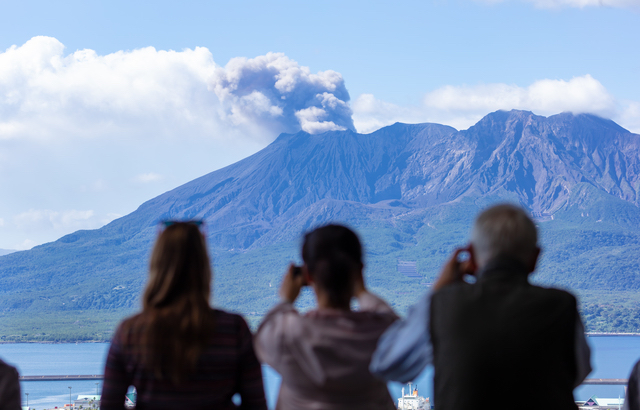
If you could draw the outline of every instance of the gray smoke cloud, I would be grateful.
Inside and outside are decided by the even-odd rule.
[[[222,109],[221,115],[235,124],[253,123],[272,129],[279,129],[285,132],[295,132],[301,129],[312,134],[335,130],[355,130],[352,118],[352,111],[348,103],[350,97],[340,73],[330,70],[313,74],[308,67],[301,66],[281,53],[269,53],[252,59],[242,58],[234,58],[224,67],[217,67],[210,83],[210,89],[214,91],[221,103]]]

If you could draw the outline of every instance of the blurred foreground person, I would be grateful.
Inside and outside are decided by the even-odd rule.
[[[640,361],[637,361],[634,366],[629,377],[628,382],[626,393],[625,392],[624,410],[640,410]]]
[[[253,350],[251,334],[245,322],[240,316],[213,309],[209,305],[211,269],[204,238],[195,222],[169,222],[164,223],[165,229],[159,236],[151,255],[149,278],[143,298],[143,309],[141,313],[123,321],[114,334],[105,367],[101,409],[123,409],[127,388],[132,385],[137,389],[137,409],[233,409],[237,407],[231,400],[235,393],[240,395],[242,409],[266,409],[261,370]]]
[[[19,375],[17,369],[1,360],[0,361],[0,410],[21,410],[21,393],[19,381]]]
[[[277,410],[298,409],[328,410],[333,409],[356,410],[396,409],[385,383],[373,377],[367,368],[379,337],[397,317],[386,303],[365,289],[362,273],[363,267],[361,246],[356,234],[344,226],[328,225],[308,233],[305,237],[302,253],[304,265],[300,267],[290,266],[283,279],[280,291],[282,301],[267,314],[255,336],[256,353],[259,359],[274,368],[282,377],[277,406]],[[316,295],[318,308],[303,315],[299,314],[293,305],[302,287],[307,284],[312,287]],[[359,311],[352,311],[349,304],[354,296],[359,301]]]
[[[385,379],[405,382],[415,379],[428,364],[434,364],[434,405],[440,409],[451,410],[479,408],[506,409],[539,409],[541,403],[531,397],[544,397],[544,409],[577,409],[572,392],[590,372],[590,351],[584,335],[584,329],[577,310],[575,297],[565,291],[535,286],[529,283],[529,274],[534,271],[540,251],[537,245],[536,226],[522,209],[509,205],[497,205],[479,214],[472,229],[471,244],[465,249],[457,249],[444,267],[433,289],[409,313],[406,320],[397,322],[381,338],[371,364],[371,371]],[[475,284],[464,280],[465,275],[475,276]],[[465,262],[459,261],[462,252],[469,254]]]

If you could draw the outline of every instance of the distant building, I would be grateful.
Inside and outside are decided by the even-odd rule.
[[[431,409],[430,399],[419,396],[417,386],[417,384],[413,390],[412,388],[412,384],[408,382],[409,386],[408,394],[405,394],[405,387],[402,388],[402,394],[398,401],[397,410],[426,410]]]
[[[101,395],[78,395],[76,400],[74,400],[74,407],[77,408],[81,405],[83,409],[100,408],[100,401]]]
[[[423,277],[417,271],[417,265],[416,261],[407,261],[397,260],[397,271],[402,274],[409,278],[414,279],[420,279]]]
[[[624,403],[624,398],[598,398],[597,396],[593,396],[583,403],[578,402],[579,408],[584,409],[621,409]]]

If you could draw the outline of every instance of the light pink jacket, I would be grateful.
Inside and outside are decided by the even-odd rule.
[[[300,316],[291,303],[283,302],[275,306],[263,320],[254,338],[255,351],[259,360],[271,366],[282,376],[282,380],[276,410],[302,409],[325,410],[395,410],[394,403],[389,394],[386,383],[374,377],[368,370],[370,361],[379,337],[397,317],[391,308],[375,295],[366,292],[358,299],[360,311],[348,312],[330,309],[318,309]]]

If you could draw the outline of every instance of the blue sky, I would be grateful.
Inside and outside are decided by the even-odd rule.
[[[88,48],[102,55],[119,51],[151,46],[161,50],[207,47],[219,65],[234,57],[253,57],[271,52],[282,52],[313,72],[331,69],[343,74],[351,94],[373,93],[386,101],[401,104],[416,103],[420,97],[415,88],[425,92],[445,84],[514,83],[524,86],[542,78],[567,79],[589,73],[620,98],[637,99],[639,91],[640,54],[634,49],[640,36],[639,13],[631,7],[574,7],[540,8],[529,2],[515,0],[492,4],[463,0],[391,2],[324,1],[320,2],[290,1],[271,2],[257,1],[223,2],[200,1],[168,2],[79,1],[62,3],[41,1],[6,2],[0,20],[0,49],[22,44],[35,35],[54,36],[67,47],[67,52]]]
[[[515,0],[493,1],[438,0],[393,2],[306,1],[166,2],[53,2],[37,1],[5,2],[0,13],[0,191],[0,248],[24,249],[81,228],[94,228],[134,210],[140,203],[178,185],[244,157],[265,146],[281,132],[353,128],[365,133],[395,122],[440,122],[463,130],[494,109],[528,109],[544,116],[564,111],[589,112],[608,117],[635,132],[640,132],[640,0]]]

